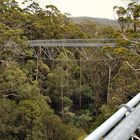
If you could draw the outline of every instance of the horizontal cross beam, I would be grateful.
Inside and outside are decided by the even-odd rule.
[[[56,40],[58,39],[52,40],[54,39],[50,40],[30,40],[29,42],[32,47],[57,47],[55,46],[59,47],[63,47],[61,46],[66,47],[99,47],[110,46],[115,47],[116,44],[114,39],[108,39],[102,38],[104,39],[60,39]]]

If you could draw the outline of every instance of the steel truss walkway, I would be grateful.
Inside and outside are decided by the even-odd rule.
[[[64,46],[62,47],[98,47],[107,46],[105,45],[110,46],[115,46],[115,42],[114,41],[116,40],[112,39],[108,39],[104,38],[100,39],[96,38],[98,39],[60,39],[44,40],[32,40],[31,42],[31,46],[34,47],[41,47],[39,46],[46,47],[53,47],[55,46],[60,47]]]
[[[135,134],[136,130],[138,131],[140,137],[140,135],[140,93],[137,95],[131,100],[126,104],[121,105],[121,108],[113,115],[106,121],[93,132],[88,136],[83,140],[86,140],[122,140],[129,140],[127,139],[136,140],[140,140],[140,138]]]
[[[40,55],[44,54],[44,58],[46,58],[50,60],[61,61],[79,61],[79,58],[74,59],[77,54],[80,56],[80,60],[83,61],[89,61],[102,59],[99,56],[100,53],[103,57],[103,52],[102,48],[106,46],[116,47],[115,46],[115,40],[113,39],[107,39],[103,38],[101,39],[66,39],[42,40],[31,40],[30,43],[31,47],[33,48],[35,53],[34,55],[38,57],[40,57]],[[111,57],[110,55],[106,54],[105,55],[104,59],[110,59]]]
[[[80,61],[84,61],[103,60],[110,60],[116,59],[107,52],[106,51],[105,53],[103,48],[108,47],[116,48],[116,40],[114,39],[108,39],[104,38],[100,39],[95,38],[97,39],[63,39],[45,40],[32,40],[29,42],[35,53],[34,56],[38,57],[42,56],[40,57],[44,56],[44,59],[47,59],[57,61],[79,61],[79,57]],[[132,47],[128,46],[127,48],[134,53],[137,54],[136,50]],[[78,55],[78,56],[80,56],[76,58],[74,57]]]

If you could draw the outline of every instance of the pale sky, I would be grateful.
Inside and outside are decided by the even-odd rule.
[[[116,6],[120,6],[124,5],[124,4],[123,0],[35,0],[40,3],[41,6],[49,5],[50,4],[54,5],[63,13],[70,13],[73,17],[78,16],[83,16],[98,17],[114,19],[113,11],[113,7]]]

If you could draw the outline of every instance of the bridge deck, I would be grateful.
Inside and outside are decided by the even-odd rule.
[[[115,40],[113,39],[106,39],[102,38],[104,39],[60,39],[56,40],[58,39],[52,40],[32,40],[30,41],[30,45],[33,47],[97,47],[110,46],[115,47]]]

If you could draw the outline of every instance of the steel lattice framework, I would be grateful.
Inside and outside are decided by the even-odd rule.
[[[105,45],[114,46],[115,46],[115,41],[114,39],[110,39],[104,38],[100,39],[96,38],[97,39],[59,39],[43,40],[31,40],[31,42],[30,40],[31,46],[38,47],[40,46],[45,47],[53,47],[55,46],[60,47],[64,46],[62,47],[101,47]]]
[[[79,59],[82,61],[106,60],[115,59],[117,59],[112,56],[111,57],[110,53],[106,52],[103,51],[103,48],[108,47],[116,48],[118,47],[116,44],[117,41],[114,39],[108,39],[104,38],[100,39],[96,38],[97,39],[65,39],[39,40],[32,40],[29,42],[34,51],[34,56],[38,57],[42,56],[40,57],[44,56],[44,59],[46,59],[58,61],[79,61]],[[134,47],[130,46],[127,47],[133,54],[138,55],[137,51]],[[78,57],[75,57],[76,56]]]

